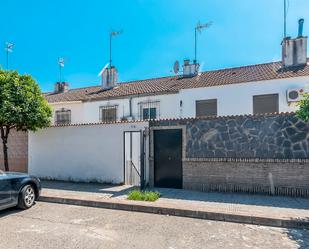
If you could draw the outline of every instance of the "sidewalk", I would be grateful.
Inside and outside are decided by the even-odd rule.
[[[130,186],[118,186],[98,184],[73,183],[53,181],[42,181],[43,189],[40,201],[77,205],[107,208],[152,213],[216,220],[234,222],[281,227],[309,228],[309,199],[301,198],[270,196],[239,194],[217,193],[205,193],[192,191],[171,189],[157,189],[163,196],[155,202],[149,202],[131,201],[126,199],[126,195],[133,188]]]

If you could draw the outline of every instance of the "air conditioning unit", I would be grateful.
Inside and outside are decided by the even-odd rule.
[[[287,101],[290,102],[297,102],[301,100],[302,98],[302,94],[305,93],[305,89],[303,88],[300,88],[296,89],[288,89],[287,92]]]

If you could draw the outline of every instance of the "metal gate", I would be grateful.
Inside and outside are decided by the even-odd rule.
[[[154,133],[154,187],[173,188],[182,188],[183,177],[182,166],[182,129],[167,129],[165,130],[155,130]]]
[[[143,188],[144,186],[144,173],[145,141],[145,135],[143,131],[125,131],[124,134],[124,184],[129,185],[137,186]]]

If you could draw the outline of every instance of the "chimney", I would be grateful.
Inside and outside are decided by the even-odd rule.
[[[298,24],[299,24],[298,29],[298,37],[302,37],[303,35],[303,29],[304,19],[299,19]]]
[[[102,85],[104,89],[108,89],[113,88],[116,84],[118,80],[118,73],[117,69],[113,66],[110,67],[105,69],[104,69],[102,73]]]
[[[199,64],[195,62],[191,64],[190,65],[190,61],[189,59],[185,59],[184,61],[183,70],[183,77],[192,77],[198,74],[199,68]]]
[[[298,37],[293,39],[290,37],[286,37],[283,39],[282,46],[282,63],[284,68],[306,65],[307,63],[307,37],[303,35],[303,29],[304,19],[300,19],[299,21],[298,32]]]
[[[54,93],[61,93],[68,92],[69,90],[69,83],[67,82],[56,82],[55,86]]]

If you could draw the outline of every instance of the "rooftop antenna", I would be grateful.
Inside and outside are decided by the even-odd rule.
[[[118,31],[112,31],[114,30],[110,31],[110,53],[109,68],[113,67],[112,66],[112,38],[121,34],[122,34],[122,30]]]
[[[107,69],[110,63],[107,63],[101,70],[98,75],[98,77],[102,76],[103,73],[106,69],[106,67]]]
[[[284,38],[288,37],[287,36],[287,14],[289,6],[289,1],[285,0],[284,1]]]
[[[62,68],[64,68],[65,62],[64,58],[60,58],[58,59],[59,71],[59,81],[61,84],[62,80]]]
[[[207,23],[205,24],[201,24],[200,21],[199,21],[196,26],[195,29],[195,51],[194,64],[198,63],[197,62],[197,33],[200,33],[201,34],[202,29],[209,28],[212,24],[212,22]]]
[[[6,52],[6,67],[8,71],[9,68],[9,53],[13,52],[13,50],[14,44],[9,42],[6,42],[5,50]]]

